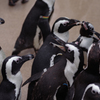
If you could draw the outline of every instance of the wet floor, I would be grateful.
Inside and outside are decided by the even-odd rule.
[[[11,55],[16,40],[20,33],[22,26],[23,23],[26,17],[26,16],[34,4],[35,2],[35,0],[29,0],[29,2],[25,4],[21,4],[21,0],[18,1],[14,7],[12,7],[8,6],[8,0],[0,0],[0,17],[4,19],[6,24],[0,25],[0,45],[4,51],[6,55],[7,56]],[[100,32],[100,0],[56,0],[55,5],[55,10],[50,23],[51,28],[53,23],[57,18],[65,16],[71,18],[77,19],[81,21],[87,21],[92,23],[96,31]],[[31,72],[31,68],[32,62],[33,60],[26,62],[23,66],[21,70],[23,78],[23,82],[24,81],[29,77]],[[69,41],[75,40],[78,37],[79,33],[80,26],[78,26],[73,28],[68,32],[70,32],[70,36]],[[27,92],[27,85],[23,87],[22,88],[22,96],[21,100],[26,100]]]

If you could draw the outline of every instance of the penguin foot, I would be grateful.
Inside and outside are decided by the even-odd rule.
[[[23,4],[29,1],[30,0],[22,0],[22,2]]]
[[[9,6],[15,6],[15,4],[13,0],[9,0]]]

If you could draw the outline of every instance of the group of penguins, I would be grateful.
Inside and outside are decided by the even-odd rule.
[[[26,18],[22,26],[22,29],[20,34],[15,43],[14,50],[10,56],[6,57],[1,47],[0,50],[0,82],[1,80],[0,87],[0,100],[21,100],[21,87],[29,83],[28,88],[28,92],[26,100],[100,100],[100,35],[99,33],[95,31],[93,26],[90,22],[80,21],[75,19],[71,19],[66,17],[61,17],[56,20],[53,25],[51,30],[49,23],[53,13],[54,13],[54,8],[55,0],[36,0],[36,1],[32,8],[26,17]],[[22,78],[20,69],[24,63],[25,62],[32,59],[34,58],[32,66],[31,74],[30,78],[28,78],[22,85]],[[69,43],[68,40],[70,35],[68,31],[75,26],[79,26],[80,25],[81,26],[79,32],[79,37],[75,40]],[[0,20],[0,24],[3,24],[5,22],[1,17]],[[34,55],[29,52],[33,49],[35,53]],[[74,36],[75,32],[73,35]]]

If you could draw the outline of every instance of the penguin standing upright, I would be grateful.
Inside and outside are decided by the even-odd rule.
[[[56,62],[57,61],[52,67],[48,68],[46,72],[44,72],[39,80],[40,81],[37,81],[36,85],[35,85],[32,93],[33,95],[31,100],[57,100],[53,98],[56,98],[58,91],[57,89],[62,85],[64,84],[64,83],[68,85],[69,88],[71,86],[73,82],[75,77],[76,77],[78,73],[82,71],[83,67],[84,60],[83,56],[83,52],[81,48],[74,44],[69,44],[71,43],[67,44],[66,43],[65,47],[59,46],[62,50],[62,47],[64,51],[63,53],[59,52],[55,58]],[[55,43],[55,47],[56,45],[58,48],[58,44],[57,46]]]
[[[89,22],[87,22],[83,21],[81,25],[80,32],[80,36],[77,38],[78,39],[73,42],[76,44],[77,44],[83,49],[84,53],[84,66],[85,64],[84,68],[86,68],[87,64],[87,52],[91,44],[100,40],[93,35],[98,34],[94,29],[94,26]]]
[[[50,42],[51,42],[55,43],[59,45],[63,45],[64,47],[65,43],[67,43],[69,37],[69,33],[68,31],[73,27],[79,25],[80,21],[79,20],[71,19],[65,17],[61,17],[57,19],[54,23],[52,29],[52,33],[49,35],[47,37],[45,41],[39,50],[35,58],[32,66],[32,70],[31,75],[33,75],[39,72],[43,71],[43,69],[48,68],[51,66],[50,63],[51,62],[50,59],[52,56],[57,54],[58,52],[59,54],[59,48],[54,48],[51,44],[50,46]],[[35,82],[31,82],[29,85],[28,94],[28,99],[26,100],[31,100],[30,98],[31,92],[33,89]]]
[[[40,39],[41,37],[39,36],[41,36],[38,31],[41,31],[43,38],[44,41],[46,38],[50,33],[50,27],[49,22],[54,10],[54,6],[55,0],[37,0],[32,8],[28,14],[23,24],[21,32],[18,38],[17,38],[14,48],[14,52],[13,50],[12,55],[21,55],[19,54],[25,50],[27,50],[28,55],[30,53],[29,49],[33,49],[35,52],[36,54],[36,52],[39,48],[41,46]],[[36,38],[37,35],[37,40]],[[38,45],[40,46],[37,46]]]
[[[25,56],[21,56],[23,57],[17,56],[10,56],[6,58],[3,62],[2,69],[3,80],[0,85],[0,100],[20,100],[21,96],[20,92],[21,93],[22,76],[21,75],[20,69],[24,62],[25,62],[33,58],[33,55],[27,55]]]
[[[74,81],[73,85],[72,86],[68,92],[69,94],[66,99],[67,100],[81,100],[84,92],[87,86],[88,85],[95,82],[100,83],[100,41],[99,41],[95,43],[94,43],[89,47],[88,54],[88,63],[87,68],[80,73]],[[91,98],[90,100],[92,100]]]

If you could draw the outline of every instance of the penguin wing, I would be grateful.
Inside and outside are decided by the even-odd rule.
[[[25,81],[22,85],[22,87],[28,83],[34,81],[39,80],[37,79],[41,79],[40,78],[43,73],[43,71],[38,73],[37,73],[33,75]]]

